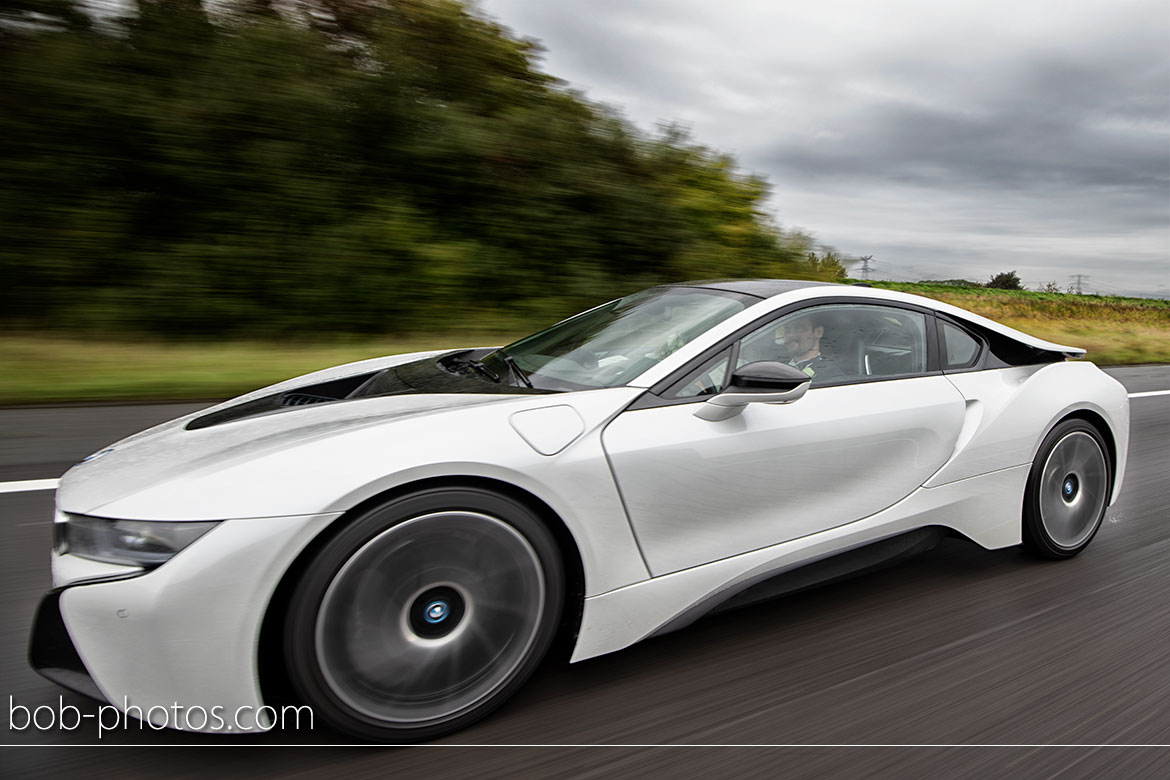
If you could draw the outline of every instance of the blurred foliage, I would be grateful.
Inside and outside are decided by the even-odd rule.
[[[612,110],[590,102],[538,68],[540,47],[491,22],[473,6],[453,0],[235,0],[202,6],[197,0],[140,0],[123,18],[92,20],[71,0],[0,0],[0,323],[26,329],[246,337],[446,330],[460,322],[496,332],[517,332],[654,283],[709,277],[841,278],[846,262],[799,232],[782,230],[766,213],[767,182],[739,170],[732,158],[700,145],[676,125],[645,135]]]
[[[845,280],[847,276],[847,260],[833,250],[828,250],[819,255],[814,252],[809,252],[806,259],[806,263],[810,269],[816,273],[817,278],[838,282]]]

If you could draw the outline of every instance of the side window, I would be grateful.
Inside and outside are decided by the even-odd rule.
[[[728,369],[730,364],[731,348],[728,348],[703,363],[669,388],[663,395],[668,398],[688,398],[715,395],[724,388],[728,379]]]
[[[962,329],[945,321],[939,320],[945,346],[943,369],[955,369],[968,367],[975,364],[981,350],[981,345],[979,341]]]
[[[810,375],[812,387],[875,378],[905,376],[925,372],[927,364],[926,316],[914,311],[873,304],[833,304],[806,308],[780,318],[741,339],[736,368],[754,361],[769,360],[790,363]]]

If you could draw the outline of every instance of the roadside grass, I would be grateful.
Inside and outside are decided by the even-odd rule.
[[[325,367],[385,355],[437,349],[504,344],[516,338],[508,335],[391,337],[318,343],[274,342],[222,342],[98,341],[61,337],[22,334],[0,336],[0,404],[100,401],[222,399]]]
[[[227,341],[207,342],[116,339],[97,340],[29,333],[0,334],[0,404],[111,401],[208,399],[225,398],[324,367],[384,355],[417,351],[508,343],[521,334],[463,333],[402,337],[343,338],[309,343],[295,342]],[[908,283],[872,282],[874,287],[900,290],[946,301],[1044,339],[1087,349],[1087,359],[1101,365],[1170,363],[1170,301],[1163,300],[997,290]]]

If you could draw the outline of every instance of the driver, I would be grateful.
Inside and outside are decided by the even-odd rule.
[[[801,370],[811,378],[814,384],[818,384],[843,378],[844,374],[834,363],[821,352],[821,342],[825,332],[824,321],[815,313],[786,322],[781,329],[782,339],[777,343],[781,350],[781,362],[785,362]]]

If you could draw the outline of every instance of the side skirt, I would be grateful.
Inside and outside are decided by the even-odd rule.
[[[920,488],[900,502],[867,518],[789,541],[655,577],[585,599],[581,627],[571,660],[575,662],[622,649],[646,637],[682,628],[720,605],[734,606],[820,584],[908,556],[931,543],[934,534],[951,529],[989,550],[1020,544],[1022,499],[1030,464],[1024,464],[930,488]],[[793,579],[771,580],[790,571]]]
[[[935,526],[915,530],[871,544],[779,574],[758,584],[749,586],[712,609],[710,613],[719,613],[825,585],[893,566],[934,549],[949,532],[941,527]],[[670,630],[669,625],[657,633],[664,633]]]

